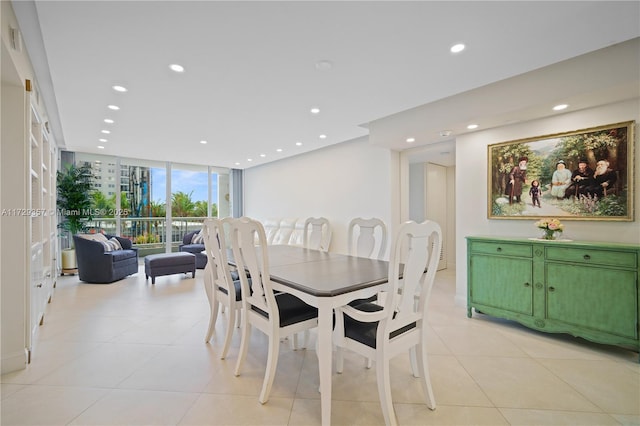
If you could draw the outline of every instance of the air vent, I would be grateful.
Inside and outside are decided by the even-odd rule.
[[[10,43],[12,48],[17,51],[20,52],[22,51],[22,39],[20,31],[16,28],[10,27],[9,29]]]

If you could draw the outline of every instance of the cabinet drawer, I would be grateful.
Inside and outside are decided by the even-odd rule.
[[[637,268],[637,258],[635,253],[631,252],[618,251],[598,250],[578,248],[547,247],[545,252],[547,260],[551,260],[586,264],[605,265],[629,268]]]
[[[487,242],[473,241],[471,244],[471,251],[477,253],[492,254],[496,254],[508,256],[532,257],[532,246],[527,244],[519,244],[496,242]]]

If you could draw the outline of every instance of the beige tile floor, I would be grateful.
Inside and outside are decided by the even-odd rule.
[[[1,376],[1,425],[320,425],[317,358],[313,349],[292,351],[286,342],[282,343],[277,375],[269,402],[263,406],[257,401],[266,362],[266,338],[255,330],[242,376],[233,375],[239,344],[238,331],[226,361],[219,358],[227,318],[225,313],[218,324],[214,341],[204,344],[209,311],[203,287],[203,271],[198,269],[195,280],[182,274],[157,278],[155,286],[145,281],[143,272],[111,285],[81,284],[76,277],[60,277],[35,346],[32,363],[25,370]],[[429,327],[429,360],[437,407],[433,412],[424,405],[420,381],[411,377],[408,356],[397,357],[392,364],[393,397],[399,422],[403,425],[640,425],[640,370],[637,353],[561,335],[549,335],[533,332],[514,323],[479,315],[468,320],[465,307],[454,306],[455,274],[452,270],[439,271],[430,304]],[[338,425],[376,425],[384,423],[379,405],[374,368],[367,370],[361,357],[347,353],[344,373],[333,377],[332,423]]]

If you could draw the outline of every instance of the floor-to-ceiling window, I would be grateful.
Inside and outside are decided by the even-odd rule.
[[[129,238],[138,246],[141,256],[164,251],[176,251],[185,233],[201,228],[205,217],[222,217],[231,215],[231,195],[229,170],[225,168],[125,158],[78,152],[74,153],[64,152],[63,161],[91,165],[94,174],[93,219],[87,223],[87,232],[102,232],[119,235]]]

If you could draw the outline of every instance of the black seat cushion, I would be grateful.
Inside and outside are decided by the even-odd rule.
[[[233,282],[235,289],[235,300],[240,302],[241,298],[241,281],[237,280]],[[218,286],[218,287],[223,293],[228,294],[227,290],[225,288]]]
[[[366,303],[371,303],[376,301],[377,299],[377,295],[376,295],[371,296],[371,297],[363,299],[359,299],[353,300],[354,301],[348,303],[350,306],[355,307],[361,304]]]
[[[361,343],[375,349],[376,347],[376,335],[379,322],[361,322],[354,319],[345,314],[344,319],[345,336]],[[365,312],[374,312],[382,310],[383,307],[374,303],[362,303],[353,307],[356,309]],[[414,322],[390,333],[390,338],[393,338],[407,331],[416,327],[416,323]]]
[[[314,318],[318,316],[318,309],[307,304],[295,296],[288,293],[280,293],[275,295],[276,301],[278,305],[280,320],[280,327],[284,327],[290,325]],[[252,305],[251,309],[268,318],[268,314],[262,310]]]

